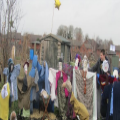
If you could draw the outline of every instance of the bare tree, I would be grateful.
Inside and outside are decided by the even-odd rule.
[[[68,27],[63,25],[60,25],[57,31],[57,35],[63,36],[63,37],[67,38],[68,32]]]
[[[68,27],[64,25],[63,25],[59,26],[59,27],[57,31],[57,35],[63,36],[64,37],[70,40],[74,40],[73,39],[83,42],[83,38],[82,29],[80,28],[76,28],[74,29],[73,25],[71,25]]]
[[[107,45],[108,41],[106,39],[104,40],[103,41],[104,48],[107,48],[109,46]]]
[[[113,45],[113,42],[111,38],[109,41],[108,39],[108,48],[110,51],[110,45]]]
[[[4,36],[3,38],[5,39],[2,41],[2,55],[1,55],[3,59],[3,68],[7,66],[7,62],[11,54],[11,49],[12,45],[11,47],[12,32],[13,30],[17,31],[19,24],[20,19],[21,21],[22,16],[20,16],[21,14],[20,4],[20,0],[0,0],[0,1],[2,4],[1,16],[2,22],[3,24],[2,29]],[[4,76],[4,80],[5,82],[5,78]]]
[[[82,29],[80,28],[75,28],[74,32],[75,40],[77,40],[83,42],[83,38]]]
[[[97,47],[102,46],[100,45],[104,45],[103,42],[103,40],[98,37],[96,39]]]
[[[89,40],[89,38],[88,34],[86,34],[84,39],[86,40],[84,41]]]
[[[71,24],[68,29],[68,31],[67,38],[71,40],[73,39],[74,33],[74,28]]]
[[[109,41],[109,44],[113,45],[113,42],[111,38]]]

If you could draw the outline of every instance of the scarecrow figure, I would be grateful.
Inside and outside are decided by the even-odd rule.
[[[41,65],[39,64],[37,55],[34,55],[32,62],[32,67],[30,72],[29,75],[33,80],[32,83],[33,81],[32,87],[30,93],[30,114],[34,113],[33,112],[33,108],[39,109],[40,103],[40,99],[41,99],[39,94],[42,90],[43,89],[48,93],[46,94],[50,95],[50,84],[48,79],[49,75],[49,71],[48,67],[47,62],[45,62],[44,60],[43,65]],[[48,112],[54,112],[54,102],[51,102],[51,99],[48,106]]]
[[[85,55],[82,61],[83,65],[83,75],[82,76],[85,83],[84,92],[85,95],[86,93],[86,77],[88,69],[88,66],[89,62],[87,56]]]
[[[23,113],[25,112],[23,111],[29,111],[30,107],[30,92],[32,85],[32,80],[28,73],[29,73],[29,65],[30,67],[29,62],[28,63],[26,59],[26,62],[23,64],[21,66],[20,74],[17,81],[18,93],[18,106],[20,110],[19,117],[18,115],[19,119],[22,119],[22,117],[25,117]],[[30,114],[30,112],[28,112],[27,116],[31,115]]]
[[[67,119],[66,114],[66,106],[67,100],[66,102],[66,97],[68,97],[68,93],[67,89],[65,89],[61,87],[64,82],[68,79],[67,75],[62,71],[62,62],[63,62],[61,58],[59,60],[59,70],[56,74],[56,88],[55,86],[56,90],[55,88],[56,95],[58,96],[58,101],[59,113],[61,117],[62,120],[66,120]]]
[[[18,100],[17,84],[17,77],[19,76],[20,70],[20,64],[14,65],[13,61],[14,60],[10,58],[8,61],[8,68],[4,68],[3,74],[7,76],[7,81],[5,82],[9,82],[10,86],[10,99],[12,102]]]
[[[28,87],[27,82],[27,76],[29,65],[28,61],[27,63],[26,61],[23,66],[25,75],[23,82],[23,84],[22,91],[25,92],[26,92]]]

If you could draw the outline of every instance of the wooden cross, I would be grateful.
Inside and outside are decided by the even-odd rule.
[[[43,116],[43,119],[41,120],[44,120],[45,115],[47,115],[48,119],[49,120],[48,111],[47,110],[49,102],[51,97],[49,95],[49,98],[47,100],[47,104],[45,104],[45,99],[42,94],[42,97],[45,109]]]

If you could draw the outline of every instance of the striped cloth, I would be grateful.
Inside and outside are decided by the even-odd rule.
[[[93,118],[93,77],[91,77],[91,78],[86,80],[86,94],[84,94],[84,83],[81,73],[80,74],[79,70],[75,70],[76,78],[76,84],[77,94],[77,98],[80,102],[84,104],[88,111],[90,116],[89,115],[89,120],[92,120]]]

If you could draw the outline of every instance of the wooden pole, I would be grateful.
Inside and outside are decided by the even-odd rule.
[[[34,44],[34,55],[36,55],[36,41]]]
[[[54,12],[54,4],[53,6],[53,11],[52,22],[51,33],[52,35],[53,24]]]

